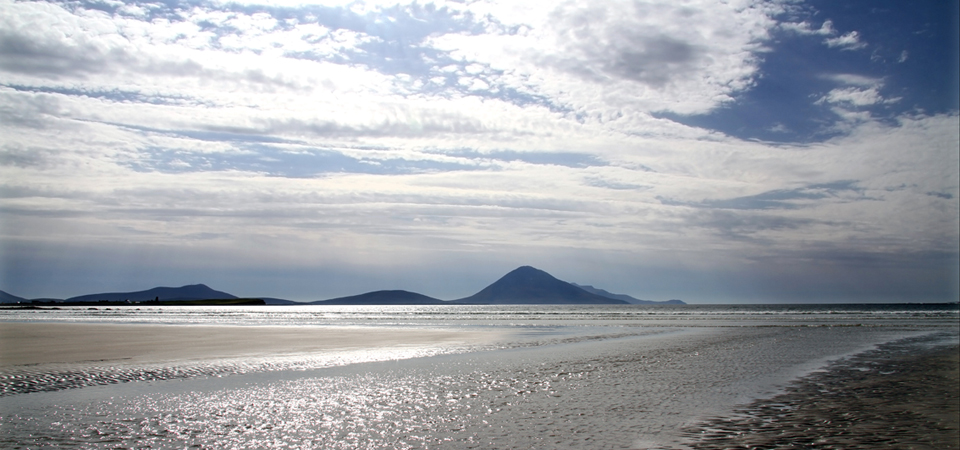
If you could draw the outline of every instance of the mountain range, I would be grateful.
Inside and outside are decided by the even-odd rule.
[[[679,300],[660,302],[641,300],[622,294],[614,294],[602,289],[562,281],[544,271],[528,266],[522,266],[510,272],[475,294],[464,298],[448,301],[441,300],[418,293],[400,290],[381,290],[357,295],[304,303],[281,299],[259,297],[267,304],[372,305],[431,305],[454,304],[490,304],[494,305],[529,304],[685,304]],[[91,294],[68,298],[61,301],[67,303],[108,301],[113,302],[141,302],[154,300],[167,301],[182,301],[239,299],[238,297],[225,292],[214,290],[203,284],[197,284],[178,287],[159,287],[143,291]],[[28,303],[32,300],[16,296],[0,291],[0,303]],[[49,302],[54,299],[34,299],[38,301]]]

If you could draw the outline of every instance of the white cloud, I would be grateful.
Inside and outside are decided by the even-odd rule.
[[[309,263],[318,259],[379,264],[384,255],[423,261],[444,252],[606,252],[624,260],[659,256],[685,265],[728,258],[744,261],[762,254],[802,252],[810,245],[849,247],[890,238],[889,253],[912,247],[930,250],[955,238],[956,192],[956,116],[912,117],[895,126],[877,123],[867,109],[898,100],[883,97],[885,80],[851,73],[824,75],[836,86],[817,100],[844,118],[845,136],[819,144],[796,145],[747,142],[654,116],[655,112],[706,113],[724,105],[752,87],[780,6],[774,2],[480,2],[447,4],[452,31],[414,28],[402,39],[292,18],[208,7],[179,11],[182,20],[152,18],[147,5],[125,7],[115,15],[42,3],[0,1],[0,203],[5,241],[111,246],[119,241],[175,249],[192,236],[218,236],[189,245],[227,254],[237,248],[276,264]],[[829,20],[816,29],[808,23],[779,25],[796,33],[836,38],[836,49],[864,45],[854,32],[839,36]],[[785,192],[800,193],[779,211],[711,207]],[[347,2],[345,6],[376,16],[383,6]]]
[[[881,96],[877,87],[873,87],[865,89],[851,87],[831,90],[827,95],[818,100],[818,103],[825,103],[845,105],[856,107],[870,106],[882,103],[888,103],[896,101],[895,99],[887,100]]]
[[[818,29],[813,29],[811,22],[784,22],[779,24],[779,28],[788,31],[803,35],[822,35],[827,36],[834,35],[837,31],[833,28],[833,24],[831,20],[825,20]]]
[[[831,36],[823,40],[824,44],[832,48],[836,47],[842,50],[857,50],[866,47],[866,43],[861,41],[859,32],[853,31],[837,36],[839,32],[835,29],[832,21],[828,19],[823,22],[820,28],[814,29],[810,22],[784,22],[779,24],[778,28],[785,31],[801,35],[814,36]]]
[[[467,61],[489,66],[504,73],[498,81],[522,91],[548,96],[564,106],[592,117],[608,118],[664,110],[686,113],[703,113],[729,100],[732,94],[750,86],[757,64],[756,55],[774,22],[764,5],[721,5],[705,2],[680,6],[670,3],[627,4],[616,2],[595,2],[587,4],[567,3],[557,6],[549,3],[536,12],[529,5],[522,11],[501,12],[497,18],[504,28],[522,27],[522,32],[501,34],[496,36],[443,35],[430,40],[433,45]]]
[[[838,47],[842,50],[857,50],[868,46],[865,42],[860,41],[859,34],[857,31],[853,31],[834,38],[828,38],[823,42],[829,47]]]
[[[102,14],[75,15],[54,7],[22,3],[19,9],[48,9],[54,14],[38,13],[37,22],[54,20],[71,24],[62,33],[46,38],[35,34],[50,27],[21,28],[17,37],[35,43],[38,66],[26,66],[22,57],[11,58],[8,67],[14,67],[10,81],[29,86],[37,84],[36,73],[61,80],[60,85],[82,85],[85,90],[125,91],[136,95],[226,109],[194,110],[140,104],[91,109],[74,117],[143,126],[232,129],[299,136],[339,129],[379,136],[397,133],[396,121],[426,125],[425,129],[444,130],[430,125],[438,100],[417,101],[415,92],[425,85],[401,76],[389,77],[363,66],[292,59],[284,56],[297,52],[322,57],[340,55],[379,38],[347,30],[331,30],[313,23],[281,27],[276,19],[263,13],[248,15],[198,9],[191,10],[183,22],[143,21],[133,17],[108,17]],[[730,99],[729,95],[749,86],[755,63],[753,53],[772,21],[760,7],[722,7],[716,12],[663,5],[647,5],[643,11],[612,4],[539,8],[540,19],[518,35],[480,36],[450,35],[434,37],[432,43],[449,45],[462,38],[465,48],[451,49],[453,56],[467,58],[459,80],[467,92],[498,92],[508,87],[521,94],[541,97],[563,112],[546,114],[539,108],[501,106],[485,101],[479,111],[487,122],[494,117],[482,111],[493,109],[513,114],[492,127],[485,122],[483,134],[530,123],[557,142],[567,142],[568,134],[539,123],[546,118],[604,123],[601,128],[630,133],[656,134],[666,126],[684,134],[690,131],[651,118],[648,112],[662,109],[684,112],[706,111]],[[501,5],[491,9],[505,14],[495,18],[504,26],[536,17],[528,7],[520,18]],[[582,10],[606,16],[609,20],[588,29],[579,29],[576,20]],[[473,118],[453,121],[458,130],[478,129]],[[231,32],[217,35],[199,24],[229,26]],[[735,23],[721,27],[713,24],[717,13],[725,14]],[[439,104],[449,103],[459,116],[458,104],[468,100],[446,97]],[[62,36],[81,36],[80,42],[64,41]],[[455,64],[438,71],[461,71]],[[466,46],[483,45],[470,55]],[[600,79],[578,70],[581,65]],[[584,125],[573,123],[560,126],[579,128]],[[391,95],[415,96],[411,101]],[[660,28],[654,33],[633,31]]]
[[[843,74],[832,74],[823,76],[822,78],[836,82],[840,84],[864,87],[881,87],[883,84],[883,80],[879,78],[869,77],[856,74],[845,73]]]
[[[832,130],[836,132],[845,133],[851,132],[856,124],[862,124],[867,123],[874,119],[871,108],[876,106],[894,104],[900,101],[900,97],[886,97],[881,93],[885,80],[853,74],[833,74],[820,77],[832,81],[842,86],[833,89],[813,102],[818,105],[825,105],[830,106],[831,110],[840,120],[832,125]]]

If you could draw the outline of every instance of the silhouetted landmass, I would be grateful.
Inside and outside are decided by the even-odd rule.
[[[301,305],[305,303],[301,302],[277,298],[265,297],[258,297],[264,301],[266,305]]]
[[[8,293],[4,291],[0,290],[0,303],[20,303],[29,301],[25,298],[19,297]]]
[[[610,298],[621,300],[631,304],[667,304],[682,305],[687,303],[680,300],[674,299],[663,301],[655,301],[638,299],[628,295],[611,293],[603,289],[596,288],[589,285],[580,285],[572,282],[571,284],[594,294]]]
[[[131,301],[109,301],[105,300],[95,301],[40,300],[32,300],[26,303],[22,302],[19,304],[6,304],[3,308],[28,309],[46,309],[46,307],[54,307],[50,309],[57,309],[62,306],[88,306],[94,309],[101,307],[141,305],[148,306],[152,305],[161,306],[226,306],[249,305],[266,305],[265,301],[258,298],[232,298],[228,299],[175,300],[152,300],[135,302]]]
[[[159,304],[164,305],[174,305],[178,306],[185,305],[206,306],[213,305],[229,306],[242,305],[265,305],[266,303],[263,299],[255,298],[229,298],[225,299],[211,299],[189,300],[180,300],[160,301]],[[143,304],[147,304],[150,302],[143,302]]]
[[[523,266],[512,271],[474,295],[453,302],[463,304],[495,304],[499,305],[510,304],[626,304],[627,302],[594,294],[567,282],[557,279],[546,272],[529,266]]]
[[[203,284],[196,284],[179,287],[158,287],[144,291],[92,294],[68,298],[64,302],[91,302],[108,301],[121,302],[125,301],[140,302],[152,300],[169,301],[224,299],[237,299],[238,297],[228,293],[214,290]]]
[[[381,290],[353,296],[343,297],[328,300],[312,302],[309,304],[326,305],[436,305],[449,303],[444,301],[417,293],[401,290]]]
[[[30,300],[0,291],[0,302],[25,304],[66,306],[75,305],[98,305],[102,306],[140,304],[171,305],[329,305],[418,305],[473,304],[514,305],[550,304],[686,304],[678,299],[661,302],[641,300],[623,294],[613,294],[604,290],[562,281],[543,271],[529,266],[523,266],[512,271],[474,295],[453,301],[445,301],[414,292],[399,290],[381,290],[358,295],[305,303],[269,297],[253,298],[240,298],[228,293],[214,290],[203,284],[190,285],[179,287],[159,287],[143,291],[90,294],[65,299],[36,299]]]

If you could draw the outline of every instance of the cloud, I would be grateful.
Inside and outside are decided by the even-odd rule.
[[[673,36],[659,27],[642,27],[635,18],[649,15],[645,8],[634,5],[635,11],[625,11],[608,6],[602,7],[559,9],[553,12],[554,26],[561,53],[544,57],[544,63],[592,82],[603,82],[609,79],[619,79],[637,82],[660,90],[671,80],[696,69],[706,55],[707,48],[694,41],[687,36]]]
[[[852,31],[840,36],[826,39],[824,42],[828,47],[837,47],[843,50],[851,50],[849,51],[865,48],[867,44],[861,41],[857,31]]]
[[[565,261],[572,273],[601,266],[639,268],[637,261],[656,261],[670,267],[747,268],[771,254],[799,267],[826,254],[868,254],[892,260],[899,252],[936,252],[957,240],[956,112],[930,115],[888,112],[904,103],[896,77],[848,64],[783,66],[779,73],[768,65],[787,44],[817,47],[812,62],[856,44],[823,47],[821,40],[843,38],[831,21],[779,23],[789,6],[776,2],[583,2],[357,3],[306,5],[285,2],[60,4],[0,0],[0,249],[7,261],[61,267],[92,253],[118,259],[220,263],[251,274],[264,264],[306,274],[332,267],[423,267],[435,274],[437,261],[482,265]],[[817,134],[764,108],[742,118],[782,137],[778,142],[741,138],[729,128],[686,125],[676,115],[708,113],[737,118],[742,106],[792,109],[834,133]],[[778,92],[793,89],[803,101],[784,103]]]
[[[676,94],[691,95],[702,89],[688,89],[690,82],[708,89],[695,108],[710,108],[730,99],[725,96],[750,85],[752,52],[764,37],[768,11],[753,8],[719,11],[753,28],[744,33],[742,26],[717,30],[703,11],[660,5],[630,7],[624,16],[621,5],[568,6],[554,11],[552,20],[535,23],[522,33],[510,31],[518,17],[507,14],[482,22],[478,15],[452,9],[406,6],[358,12],[336,7],[283,8],[267,14],[229,6],[224,11],[176,6],[151,10],[149,18],[164,18],[147,23],[142,15],[75,14],[53,5],[15,4],[20,11],[7,17],[33,16],[45,26],[30,28],[20,21],[11,39],[21,47],[33,42],[32,60],[8,51],[7,68],[23,77],[11,79],[17,89],[75,94],[115,101],[139,100],[173,106],[218,106],[222,109],[202,118],[202,110],[143,108],[143,103],[129,102],[120,109],[87,108],[75,117],[139,127],[183,127],[187,122],[200,131],[293,136],[313,135],[337,139],[421,136],[476,130],[477,134],[512,139],[500,131],[510,124],[529,123],[539,129],[554,117],[583,123],[600,121],[623,132],[654,132],[666,123],[650,119],[645,111],[658,108],[685,109]],[[506,52],[524,58],[542,46],[529,39],[548,35],[560,48],[546,52],[530,70],[498,67],[505,62],[461,57],[436,44],[461,37],[482,39],[489,44],[499,39],[534,46]],[[461,115],[462,106],[478,98],[496,100],[479,104],[490,113],[482,120]],[[605,14],[609,21],[587,30],[575,20],[583,10]],[[587,87],[575,79],[580,66],[600,77]],[[265,111],[258,105],[283,102],[287,108]],[[39,35],[37,30],[54,28],[56,22],[63,32]],[[601,99],[590,98],[597,89],[605,93]],[[729,66],[728,74],[722,76],[719,64]],[[438,111],[438,98],[450,107]],[[31,74],[51,79],[40,84]],[[665,27],[672,19],[686,22]],[[405,67],[394,66],[393,61],[405,61]],[[506,119],[492,124],[495,114]],[[570,86],[551,84],[555,78]]]
[[[900,101],[901,97],[887,98],[881,92],[884,87],[884,80],[853,74],[833,74],[820,77],[845,86],[832,89],[826,94],[816,100],[814,104],[828,106],[840,118],[839,122],[834,124],[833,129],[843,132],[850,129],[850,124],[866,122],[874,118],[874,113],[878,108],[887,105],[895,104]]]
[[[848,73],[842,73],[838,74],[829,74],[821,76],[821,78],[845,85],[849,85],[863,87],[879,87],[883,85],[883,79],[856,74]]]
[[[620,117],[628,118],[646,111],[668,110],[685,113],[709,110],[729,100],[731,94],[749,87],[756,68],[756,56],[774,23],[770,16],[774,12],[759,6],[735,8],[709,3],[681,6],[670,3],[647,3],[593,2],[585,5],[571,2],[537,11],[510,12],[499,18],[500,34],[496,36],[443,35],[430,39],[431,44],[464,59],[502,71],[501,82],[522,92],[531,92],[556,99],[554,105],[604,120],[615,121]]]
[[[808,229],[821,222],[807,218],[795,218],[773,215],[717,210],[711,210],[692,215],[688,219],[691,226],[704,228],[727,240],[761,246],[768,246],[773,244],[777,235],[787,232],[794,232],[800,229]]]
[[[818,29],[814,29],[812,24],[806,21],[800,22],[782,22],[777,26],[782,30],[802,35],[817,35],[830,36],[836,34],[836,31],[833,27],[833,22],[830,20],[825,20]]]
[[[851,31],[838,36],[839,32],[834,28],[833,21],[828,19],[823,22],[819,28],[814,29],[812,24],[806,21],[800,22],[784,22],[777,25],[780,30],[805,36],[830,36],[823,40],[823,44],[831,48],[837,48],[841,50],[856,50],[864,48],[868,45],[865,42],[861,41],[859,32],[855,31]]]
[[[833,183],[816,184],[790,189],[778,189],[753,195],[724,199],[712,199],[699,202],[679,202],[667,199],[660,199],[665,204],[690,206],[698,208],[704,208],[730,210],[760,210],[783,209],[796,209],[822,205],[824,199],[832,199],[845,202],[863,199],[863,189],[857,188],[853,181],[838,181]]]
[[[23,168],[30,167],[42,167],[48,164],[48,158],[40,151],[26,149],[18,145],[0,147],[0,166],[10,166]]]
[[[866,89],[852,88],[845,88],[833,89],[825,96],[817,100],[817,104],[838,104],[853,107],[859,107],[870,106],[882,103],[889,103],[896,102],[898,99],[885,99],[881,96],[877,87]]]

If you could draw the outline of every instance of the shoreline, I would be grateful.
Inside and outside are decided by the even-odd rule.
[[[158,363],[245,357],[276,356],[344,350],[403,346],[481,344],[494,341],[501,333],[491,332],[415,328],[367,329],[359,327],[315,326],[288,326],[178,325],[143,324],[42,323],[0,322],[0,372],[22,366],[100,362],[127,361],[134,363]]]
[[[920,349],[900,343],[889,343],[872,350],[832,364],[824,369],[794,381],[780,394],[739,407],[729,416],[714,418],[684,429],[688,447],[697,450],[714,450],[732,448],[779,448],[870,449],[875,448],[902,449],[960,449],[960,346],[952,344]]]
[[[492,331],[409,328],[377,328],[322,326],[286,326],[182,325],[0,322],[0,397],[14,395],[138,381],[161,380],[224,375],[251,371],[296,370],[359,362],[403,359],[451,352],[494,344],[504,336],[504,331]]]
[[[11,412],[2,425],[9,431],[6,443],[72,442],[79,431],[92,430],[88,443],[115,446],[118,441],[133,447],[154,439],[157,426],[185,432],[166,437],[184,446],[213,447],[228,435],[240,446],[255,446],[266,439],[294,442],[307,435],[316,446],[350,448],[377,441],[384,448],[446,442],[465,448],[691,448],[690,441],[700,439],[703,448],[731,448],[717,439],[724,424],[735,433],[739,405],[756,398],[773,398],[810,365],[835,356],[842,369],[863,354],[887,361],[914,354],[916,349],[957,342],[955,334],[872,328],[770,327],[647,329],[624,337],[617,326],[600,333],[549,333],[532,338],[523,331],[505,334],[505,330],[418,329],[389,327],[282,327],[185,325],[211,336],[201,353],[225,356],[216,345],[237,346],[264,356],[212,360],[179,358],[171,362],[146,363],[123,360],[0,367],[0,405]],[[343,332],[359,333],[373,347],[335,347],[316,352],[275,356],[259,343],[251,349],[239,342],[222,342],[240,332],[253,341],[278,330],[299,334],[312,329],[319,335],[332,333],[361,344]],[[59,324],[52,328],[63,342],[65,330],[80,327],[109,341],[109,332],[145,330],[126,345],[133,345],[156,333],[170,335],[184,326]],[[816,434],[782,419],[776,431],[794,433],[797,442]],[[716,416],[727,421],[702,434],[682,434]],[[746,431],[763,431],[762,422],[747,422]],[[923,389],[914,399],[921,405],[931,403]],[[810,379],[838,373],[816,371],[807,373]],[[190,417],[206,417],[200,429]],[[410,344],[412,339],[428,340],[427,344]],[[501,336],[485,347],[482,340]],[[877,342],[876,350],[858,351]],[[845,445],[825,448],[868,448]],[[140,358],[158,360],[156,353]],[[861,442],[861,432],[850,442]]]

